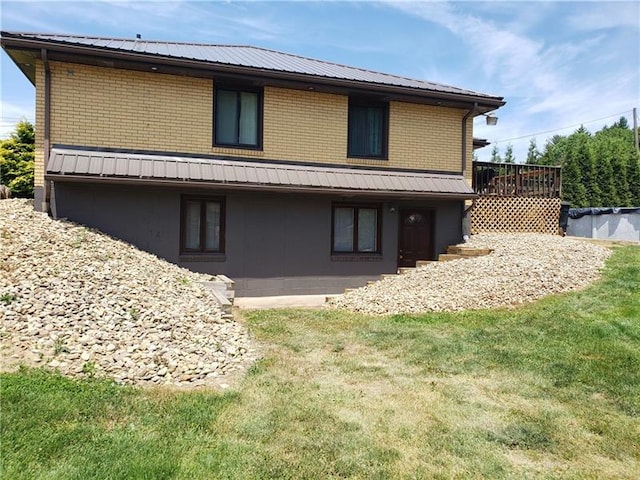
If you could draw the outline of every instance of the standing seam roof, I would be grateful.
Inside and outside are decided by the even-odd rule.
[[[265,70],[309,75],[319,77],[357,81],[366,83],[406,87],[420,90],[481,97],[501,102],[501,97],[446,85],[363,69],[252,46],[223,45],[153,41],[134,39],[124,39],[56,34],[9,32],[2,32],[3,37],[42,41],[62,45],[90,47],[117,52],[133,52],[148,55],[199,61],[215,64],[247,67]]]
[[[380,192],[452,194],[468,197],[474,196],[474,192],[461,175],[398,171],[359,169],[305,165],[239,161],[213,158],[202,158],[126,153],[74,149],[54,148],[51,153],[46,175],[64,175],[85,177],[182,181],[197,183],[202,182],[228,185],[261,186],[270,186],[284,188],[300,188],[337,189],[372,193]]]

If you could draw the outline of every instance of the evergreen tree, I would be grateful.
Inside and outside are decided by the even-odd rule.
[[[628,206],[632,204],[630,196],[630,185],[628,175],[628,165],[633,149],[633,132],[629,129],[625,118],[623,117],[611,127],[605,127],[595,134],[593,138],[593,145],[594,157],[598,163],[608,159],[611,165],[615,203],[609,204],[604,206]],[[605,191],[605,186],[601,183],[603,195]]]
[[[497,145],[494,145],[492,150],[491,157],[490,161],[494,163],[501,163],[502,161]]]
[[[563,165],[563,198],[576,206],[640,206],[640,157],[635,150],[633,135],[626,118],[622,117],[611,126],[606,126],[592,136],[583,126],[567,137],[557,135],[546,142],[544,150],[538,162],[542,165]],[[531,162],[528,155],[527,163]],[[530,146],[530,152],[534,149]]]
[[[570,203],[572,207],[582,207],[587,206],[586,190],[582,182],[580,170],[577,159],[572,156],[567,154],[564,159],[562,165],[562,200]]]
[[[596,173],[600,187],[600,202],[602,207],[613,207],[620,203],[614,182],[614,171],[611,162],[611,157],[609,149],[609,142],[601,142],[593,142],[593,158],[596,159]]]
[[[640,207],[640,155],[633,151],[628,155],[627,170],[627,177],[629,188],[629,206]]]
[[[0,142],[0,184],[6,185],[10,190],[13,197],[33,197],[34,193],[34,164],[35,134],[34,127],[30,122],[23,120],[16,125],[15,131],[11,133],[9,139]]]
[[[619,120],[613,124],[611,128],[618,128],[626,130],[629,129],[629,125],[627,120],[625,116],[621,116]]]
[[[515,163],[515,158],[513,152],[513,147],[510,143],[508,145],[505,152],[504,163],[508,163],[511,164]]]
[[[538,164],[540,161],[541,153],[538,151],[535,137],[530,140],[527,156],[526,163],[529,164]]]
[[[631,202],[628,179],[628,164],[629,156],[624,152],[619,150],[615,151],[611,159],[611,163],[613,174],[614,185],[617,198],[617,203],[613,206],[630,206]]]
[[[546,142],[544,151],[539,160],[539,164],[544,165],[558,166],[562,164],[567,155],[568,143],[567,137],[556,135]]]
[[[599,185],[594,161],[589,144],[591,139],[589,132],[581,126],[575,133],[570,136],[571,146],[568,154],[575,159],[577,163],[581,177],[581,182],[585,189],[587,204],[581,206],[601,206],[601,201],[600,197],[601,193]]]

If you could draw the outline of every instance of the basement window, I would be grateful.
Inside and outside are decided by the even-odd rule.
[[[181,220],[180,253],[185,254],[212,253],[224,253],[225,216],[225,204],[223,198],[209,197],[181,196]]]
[[[381,225],[381,205],[353,205],[335,204],[332,210],[332,253],[363,253],[367,254],[380,253]]]

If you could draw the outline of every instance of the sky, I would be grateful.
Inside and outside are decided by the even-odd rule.
[[[517,161],[524,162],[532,137],[540,150],[554,134],[569,135],[581,125],[594,132],[624,116],[633,124],[632,108],[640,108],[640,2],[592,1],[583,2],[567,1],[470,1],[456,2],[438,1],[384,2],[362,1],[255,1],[251,2],[178,0],[172,1],[1,1],[0,28],[6,31],[61,33],[132,38],[141,33],[142,39],[256,46],[371,70],[431,81],[504,97],[507,104],[494,113],[499,117],[497,126],[487,126],[483,116],[474,121],[474,136],[498,145],[501,155],[511,143]],[[20,119],[35,120],[34,88],[3,51],[1,55],[0,138],[5,138]],[[476,151],[479,160],[490,160],[492,146]]]

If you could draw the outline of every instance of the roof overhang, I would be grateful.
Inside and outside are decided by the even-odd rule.
[[[210,62],[199,60],[130,51],[117,50],[85,45],[71,44],[45,39],[31,38],[8,32],[2,32],[0,43],[7,53],[34,85],[35,75],[34,60],[40,57],[41,49],[46,49],[49,61],[59,61],[170,74],[187,75],[208,78],[243,78],[251,81],[257,85],[269,85],[334,93],[358,93],[385,96],[390,100],[404,101],[456,108],[475,108],[473,115],[478,115],[492,111],[506,104],[502,97],[497,97],[419,89],[395,85],[370,83],[354,80],[328,77],[245,66]]]
[[[375,169],[359,169],[256,161],[234,160],[217,158],[138,153],[127,153],[98,150],[61,148],[52,148],[45,179],[57,182],[82,182],[137,185],[178,186],[182,188],[219,189],[330,194],[347,196],[364,195],[372,197],[403,198],[471,199],[477,197],[462,175]]]

